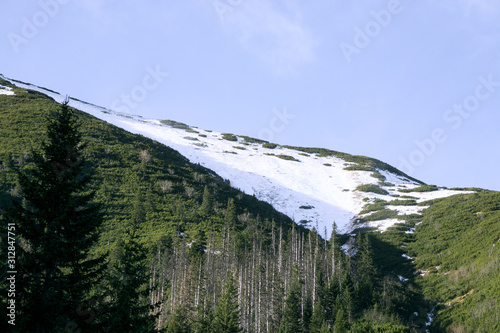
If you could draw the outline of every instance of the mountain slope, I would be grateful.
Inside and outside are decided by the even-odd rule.
[[[86,157],[95,170],[93,188],[96,192],[96,200],[105,206],[105,223],[101,235],[101,247],[111,244],[116,240],[137,204],[141,204],[148,222],[143,229],[144,242],[152,246],[156,244],[165,237],[170,237],[184,231],[188,240],[206,241],[209,232],[222,230],[226,221],[225,213],[229,199],[233,202],[238,219],[237,231],[243,231],[248,228],[255,229],[268,230],[273,219],[277,225],[283,224],[285,231],[293,224],[289,218],[273,209],[270,205],[229,186],[222,178],[202,166],[190,163],[187,159],[176,151],[146,137],[132,134],[120,128],[97,119],[83,112],[77,111],[77,115],[82,125],[85,140],[88,144]],[[58,104],[50,97],[36,91],[21,89],[13,87],[14,95],[0,96],[0,215],[9,203],[9,194],[18,195],[18,190],[15,185],[15,169],[29,166],[31,149],[38,149],[42,140],[45,136],[45,122],[51,111],[57,110]],[[212,208],[209,213],[200,213],[200,207],[203,203],[205,186],[211,198]]]
[[[296,220],[310,220],[309,226],[329,227],[333,219],[347,231],[356,232],[377,229],[385,232],[366,233],[370,250],[376,273],[370,282],[377,291],[372,295],[359,292],[358,300],[368,302],[354,314],[359,325],[372,325],[379,320],[389,330],[392,320],[418,331],[428,328],[431,332],[479,330],[487,332],[498,328],[498,280],[499,194],[478,189],[452,190],[424,184],[377,160],[322,149],[279,146],[246,137],[203,130],[173,121],[145,120],[140,117],[122,114],[73,99],[70,104],[85,112],[76,112],[88,143],[88,159],[95,168],[94,188],[97,192],[97,200],[103,204],[106,221],[97,250],[112,250],[123,228],[137,208],[145,218],[141,226],[142,242],[148,246],[148,253],[159,259],[152,267],[168,273],[162,281],[172,281],[172,290],[184,297],[183,280],[176,277],[180,270],[195,280],[200,271],[187,272],[198,265],[201,257],[238,263],[243,281],[239,289],[264,287],[275,270],[284,269],[284,295],[275,295],[281,304],[286,293],[286,280],[298,266],[309,296],[315,295],[316,289],[326,288],[315,275],[317,267],[328,278],[334,270],[330,256],[335,254],[333,242],[324,242],[313,232],[295,232],[291,219],[277,212],[274,207]],[[16,195],[14,170],[30,164],[29,149],[38,147],[43,136],[46,117],[63,98],[60,94],[32,85],[0,79],[0,218],[9,193]],[[363,270],[363,237],[337,236],[337,246],[344,243],[343,249],[353,257],[342,255],[337,267],[352,268],[351,278],[358,282]],[[234,221],[236,233],[230,235],[236,255],[223,255],[225,241],[219,242],[212,234],[225,234],[229,221]],[[226,263],[222,271],[207,265],[204,280],[214,287],[232,266]],[[245,318],[256,318],[252,313],[255,302],[242,298]],[[261,263],[262,274],[254,277],[255,259]],[[285,266],[281,267],[282,257],[281,230],[284,239]],[[372,306],[372,296],[385,310]],[[166,252],[160,264],[160,247]],[[175,305],[176,298],[169,296],[168,301]],[[329,295],[332,304],[337,304],[335,297]],[[256,196],[242,194],[237,188]],[[327,292],[337,295],[335,287]],[[165,310],[163,321],[170,316]],[[176,262],[179,252],[183,259]],[[365,332],[367,326],[357,330]]]
[[[331,225],[335,220],[341,232],[347,232],[357,227],[356,222],[365,205],[376,200],[390,201],[404,194],[400,190],[407,191],[419,187],[423,183],[380,161],[362,156],[356,156],[319,148],[302,148],[276,145],[248,137],[199,129],[178,122],[166,120],[144,119],[139,116],[120,113],[75,99],[70,99],[71,106],[133,133],[142,135],[164,144],[178,151],[193,163],[197,163],[212,170],[223,178],[229,180],[232,186],[271,204],[276,209],[298,222],[311,227],[317,226],[321,232],[331,233]],[[463,192],[437,188],[431,192],[417,192],[410,194],[417,202],[454,195]],[[9,82],[21,88],[31,89],[44,93],[60,102],[64,99],[62,95],[44,88],[2,77]],[[383,229],[403,221],[392,218],[373,221],[364,226],[374,226]],[[398,206],[394,209],[400,215],[408,214],[408,211]]]
[[[486,192],[450,197],[435,203],[425,212],[421,223],[416,227],[415,242],[409,246],[409,253],[414,259],[419,273],[415,281],[423,287],[423,291],[435,305],[435,318],[430,332],[496,332],[500,330],[499,304],[500,294],[500,192]]]

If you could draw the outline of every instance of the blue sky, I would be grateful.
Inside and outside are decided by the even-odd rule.
[[[277,143],[301,146],[314,146],[378,158],[427,183],[451,187],[472,186],[500,190],[499,164],[500,122],[500,3],[496,0],[393,0],[385,1],[213,0],[167,1],[42,0],[38,1],[2,1],[0,15],[0,72],[8,77],[36,84],[99,105],[141,115],[147,118],[172,119],[202,128],[263,138]]]

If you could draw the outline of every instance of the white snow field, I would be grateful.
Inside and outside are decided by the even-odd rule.
[[[364,206],[376,198],[388,201],[398,199],[392,195],[408,195],[417,198],[417,202],[468,192],[442,189],[431,192],[420,192],[402,193],[397,190],[417,188],[419,184],[404,177],[384,170],[378,170],[393,186],[382,186],[389,194],[383,195],[355,190],[357,186],[364,184],[378,184],[378,179],[371,176],[372,171],[349,171],[343,169],[348,165],[353,164],[336,157],[320,157],[315,154],[304,154],[299,151],[278,147],[274,149],[265,148],[259,143],[248,143],[240,136],[236,142],[223,139],[223,134],[191,127],[189,131],[168,126],[155,119],[144,119],[140,116],[121,113],[70,98],[71,106],[130,132],[148,137],[166,145],[178,151],[192,162],[201,164],[229,181],[232,186],[271,204],[278,210],[298,222],[306,225],[311,228],[316,226],[322,235],[324,231],[329,239],[334,220],[339,228],[339,232],[346,233],[356,227],[353,223]],[[61,94],[55,93],[34,85],[21,83],[7,78],[0,76],[19,88],[36,90],[49,96],[60,103],[66,98]],[[380,221],[369,222],[365,225],[376,227],[383,231],[397,223],[404,223],[404,220],[389,219]],[[397,210],[399,215],[419,213],[427,207],[413,206],[391,206],[387,208]],[[270,154],[291,156],[299,161],[286,160]],[[1,88],[0,91],[12,92],[8,89]]]

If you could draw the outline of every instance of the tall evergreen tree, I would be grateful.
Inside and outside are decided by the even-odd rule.
[[[359,234],[358,239],[359,249],[357,255],[358,258],[357,263],[357,272],[358,278],[357,287],[359,296],[359,306],[365,308],[371,305],[373,301],[374,286],[376,275],[376,268],[373,259],[373,252],[370,239],[368,234]]]
[[[285,301],[285,305],[283,322],[281,331],[284,333],[298,333],[303,331],[302,305],[301,292],[301,287],[297,272],[293,274],[296,275],[295,276],[291,285],[289,292]]]
[[[22,197],[13,199],[13,205],[6,217],[8,223],[15,223],[19,239],[17,252],[18,258],[18,296],[18,315],[19,321],[16,327],[23,332],[53,332],[65,327],[68,322],[81,320],[76,313],[78,306],[100,279],[104,268],[104,257],[90,258],[89,253],[91,247],[97,239],[97,230],[102,222],[100,207],[93,200],[94,193],[87,188],[92,177],[84,158],[84,144],[77,119],[66,100],[61,106],[60,110],[51,114],[48,120],[46,140],[42,142],[40,151],[32,152],[33,163],[30,168],[18,171],[18,181]]]
[[[167,325],[164,332],[167,333],[185,333],[189,332],[189,328],[185,311],[183,308],[180,307],[175,309],[173,313],[171,315],[167,323]]]
[[[223,333],[234,333],[241,332],[240,323],[240,313],[238,301],[238,292],[234,284],[234,281],[232,275],[228,277],[224,287],[224,291],[218,303],[216,308],[213,326],[214,332]]]
[[[346,271],[344,271],[342,282],[342,287],[340,297],[342,304],[342,306],[345,311],[349,324],[350,324],[354,321],[357,308],[355,291],[352,280],[350,274]]]
[[[330,277],[329,281],[341,275],[335,273],[338,273],[339,269],[338,265],[341,259],[341,251],[338,237],[337,226],[335,222],[333,222],[331,235],[330,240],[330,249],[329,253],[330,259],[331,271],[327,272],[329,277]]]
[[[231,228],[236,224],[237,218],[236,208],[234,203],[234,199],[229,197],[226,209],[224,218],[229,227]]]
[[[205,186],[204,189],[202,204],[200,208],[200,211],[202,215],[209,216],[213,209],[213,199],[211,194],[208,188],[208,186]]]
[[[337,312],[336,317],[333,328],[333,332],[337,333],[341,333],[348,332],[349,330],[349,322],[347,317],[346,312],[343,306],[340,306]]]
[[[326,324],[325,314],[325,310],[320,301],[314,307],[313,312],[309,326],[309,332],[312,333],[320,333],[322,328],[324,324]]]
[[[214,319],[213,312],[211,308],[209,307],[206,308],[200,303],[196,312],[196,318],[193,329],[193,333],[211,333],[212,331],[212,326]]]
[[[117,260],[112,266],[111,270],[109,298],[105,313],[105,319],[102,324],[109,332],[154,332],[155,318],[152,314],[156,305],[151,305],[149,299],[150,294],[148,265],[146,252],[143,246],[139,243],[135,224],[127,228],[124,238],[119,242]]]

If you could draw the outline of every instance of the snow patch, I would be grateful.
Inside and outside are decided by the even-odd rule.
[[[381,232],[385,232],[389,228],[394,226],[397,224],[404,224],[405,222],[406,221],[395,219],[387,219],[383,220],[380,220],[368,222],[361,224],[362,227],[371,227],[376,228]]]
[[[431,326],[433,320],[434,314],[434,312],[433,314],[435,308],[433,308],[427,315],[427,321],[425,325],[427,326],[425,327]],[[426,331],[426,332],[430,332],[427,328]]]
[[[395,206],[389,205],[385,208],[392,210],[396,210],[398,213],[398,215],[422,214],[423,209],[429,207],[421,206]]]
[[[427,270],[422,270],[416,273],[420,273],[420,276],[425,276],[431,271]]]
[[[476,193],[473,191],[462,191],[456,190],[440,189],[436,191],[424,192],[415,192],[407,193],[411,196],[412,196],[418,197],[417,203],[424,202],[430,200],[443,198],[458,194],[467,194]]]
[[[398,277],[401,282],[405,282],[409,281],[409,279],[402,277],[404,276],[398,275]]]
[[[15,95],[15,94],[12,90],[12,88],[1,85],[0,86],[0,95]]]
[[[347,243],[340,247],[343,252],[347,255],[349,255],[349,244]],[[351,249],[351,253],[353,257],[354,256],[356,255],[358,250],[356,246],[353,245]]]

